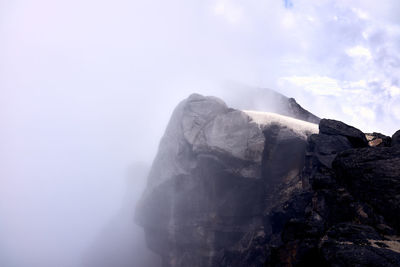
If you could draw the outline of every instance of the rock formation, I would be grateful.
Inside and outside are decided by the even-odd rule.
[[[399,130],[395,133],[394,133],[391,139],[391,144],[392,146],[399,145],[400,145],[400,130]]]
[[[194,94],[180,103],[174,112],[164,135],[149,175],[147,187],[136,209],[136,222],[144,228],[148,247],[162,257],[163,266],[370,266],[398,266],[400,262],[400,239],[397,235],[400,228],[399,212],[400,172],[400,146],[396,146],[398,138],[395,134],[392,138],[376,133],[366,135],[359,130],[338,121],[324,119],[320,121],[314,116],[302,117],[318,124],[271,113],[231,109],[219,99]]]
[[[224,100],[231,106],[237,109],[244,110],[257,110],[266,112],[270,112],[314,123],[319,123],[320,119],[299,105],[294,98],[289,98],[273,90],[264,88],[252,88],[248,86],[241,86],[237,84],[232,84],[225,89],[230,93],[224,96]]]
[[[322,119],[319,126],[319,134],[310,136],[308,141],[305,164],[302,175],[304,189],[285,204],[290,206],[302,195],[308,195],[307,205],[294,211],[284,211],[287,219],[280,221],[283,231],[278,233],[281,237],[279,246],[274,247],[267,261],[270,266],[306,266],[316,264],[320,266],[398,266],[400,262],[400,239],[397,235],[399,230],[398,219],[400,171],[400,162],[399,149],[395,147],[367,145],[361,131],[337,121]],[[389,138],[380,134],[374,134],[384,139]],[[273,213],[269,217],[278,216]]]

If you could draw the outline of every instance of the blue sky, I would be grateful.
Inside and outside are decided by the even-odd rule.
[[[318,116],[338,119],[367,131],[378,131],[390,135],[400,128],[400,4],[394,0],[352,0],[306,0],[280,1],[270,0],[195,0],[101,1],[0,0],[0,147],[0,216],[2,220],[0,227],[0,248],[19,266],[71,266],[79,262],[79,255],[121,206],[129,167],[134,162],[150,163],[171,113],[176,104],[192,92],[235,98],[226,84],[232,82],[275,89],[291,97]]]
[[[284,4],[285,8],[292,8],[293,6],[293,2],[290,0],[284,0]]]

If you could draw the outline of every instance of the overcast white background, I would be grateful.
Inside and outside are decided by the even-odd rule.
[[[364,1],[248,0],[192,0],[100,1],[0,0],[0,260],[17,267],[78,266],[83,252],[122,205],[127,179],[140,179],[128,174],[131,165],[138,162],[150,163],[155,154],[158,143],[174,106],[191,92],[234,97],[224,84],[234,82],[246,85],[271,88],[297,100],[304,107],[318,116],[338,119],[367,131],[378,131],[390,135],[400,128],[400,4],[397,0]],[[141,187],[134,190],[138,195]]]

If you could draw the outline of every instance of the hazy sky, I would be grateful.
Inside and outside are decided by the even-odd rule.
[[[351,1],[309,0],[211,0],[195,1],[191,0],[101,1],[0,0],[0,258],[17,267],[78,266],[80,254],[121,206],[129,168],[135,162],[151,162],[171,112],[177,102],[193,92],[222,96],[231,94],[223,85],[227,82],[238,82],[246,85],[272,88],[296,99],[304,107],[319,116],[339,119],[367,131],[379,131],[390,135],[400,127],[400,5],[397,0],[355,0]]]

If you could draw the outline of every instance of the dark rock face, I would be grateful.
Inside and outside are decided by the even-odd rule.
[[[332,266],[399,266],[400,262],[399,252],[390,248],[386,243],[387,241],[370,226],[347,223],[343,223],[334,226],[328,230],[326,235],[322,241],[320,250],[327,263]]]
[[[353,149],[342,152],[335,160],[333,165],[339,181],[344,184],[349,191],[360,200],[369,204],[389,221],[398,230],[400,230],[400,146],[388,147]]]
[[[343,136],[347,138],[354,147],[364,147],[368,146],[368,142],[366,138],[364,133],[357,129],[344,123],[339,121],[326,119],[322,119],[319,125],[319,129],[321,134],[334,135]]]
[[[391,145],[393,146],[400,145],[400,130],[397,131],[397,132],[393,134],[392,139]]]
[[[305,208],[301,208],[298,212],[290,212],[291,219],[286,222],[281,233],[281,244],[271,252],[267,262],[272,266],[398,266],[400,259],[400,245],[398,213],[399,201],[400,164],[398,147],[379,147],[373,146],[360,148],[361,144],[365,144],[358,130],[340,123],[328,121],[323,119],[320,125],[320,134],[309,136],[305,164],[302,174],[304,190],[303,195],[307,192],[313,196]],[[383,139],[386,137],[380,134],[379,138]],[[329,122],[330,126],[326,127]]]
[[[148,246],[163,258],[163,266],[385,266],[399,266],[400,262],[400,209],[400,146],[389,146],[389,137],[376,133],[370,134],[368,138],[359,130],[338,121],[322,119],[317,133],[317,125],[271,114],[230,109],[219,99],[194,95],[180,104],[174,114],[161,143],[159,152],[153,164],[147,188],[136,211],[136,220],[145,229]]]

